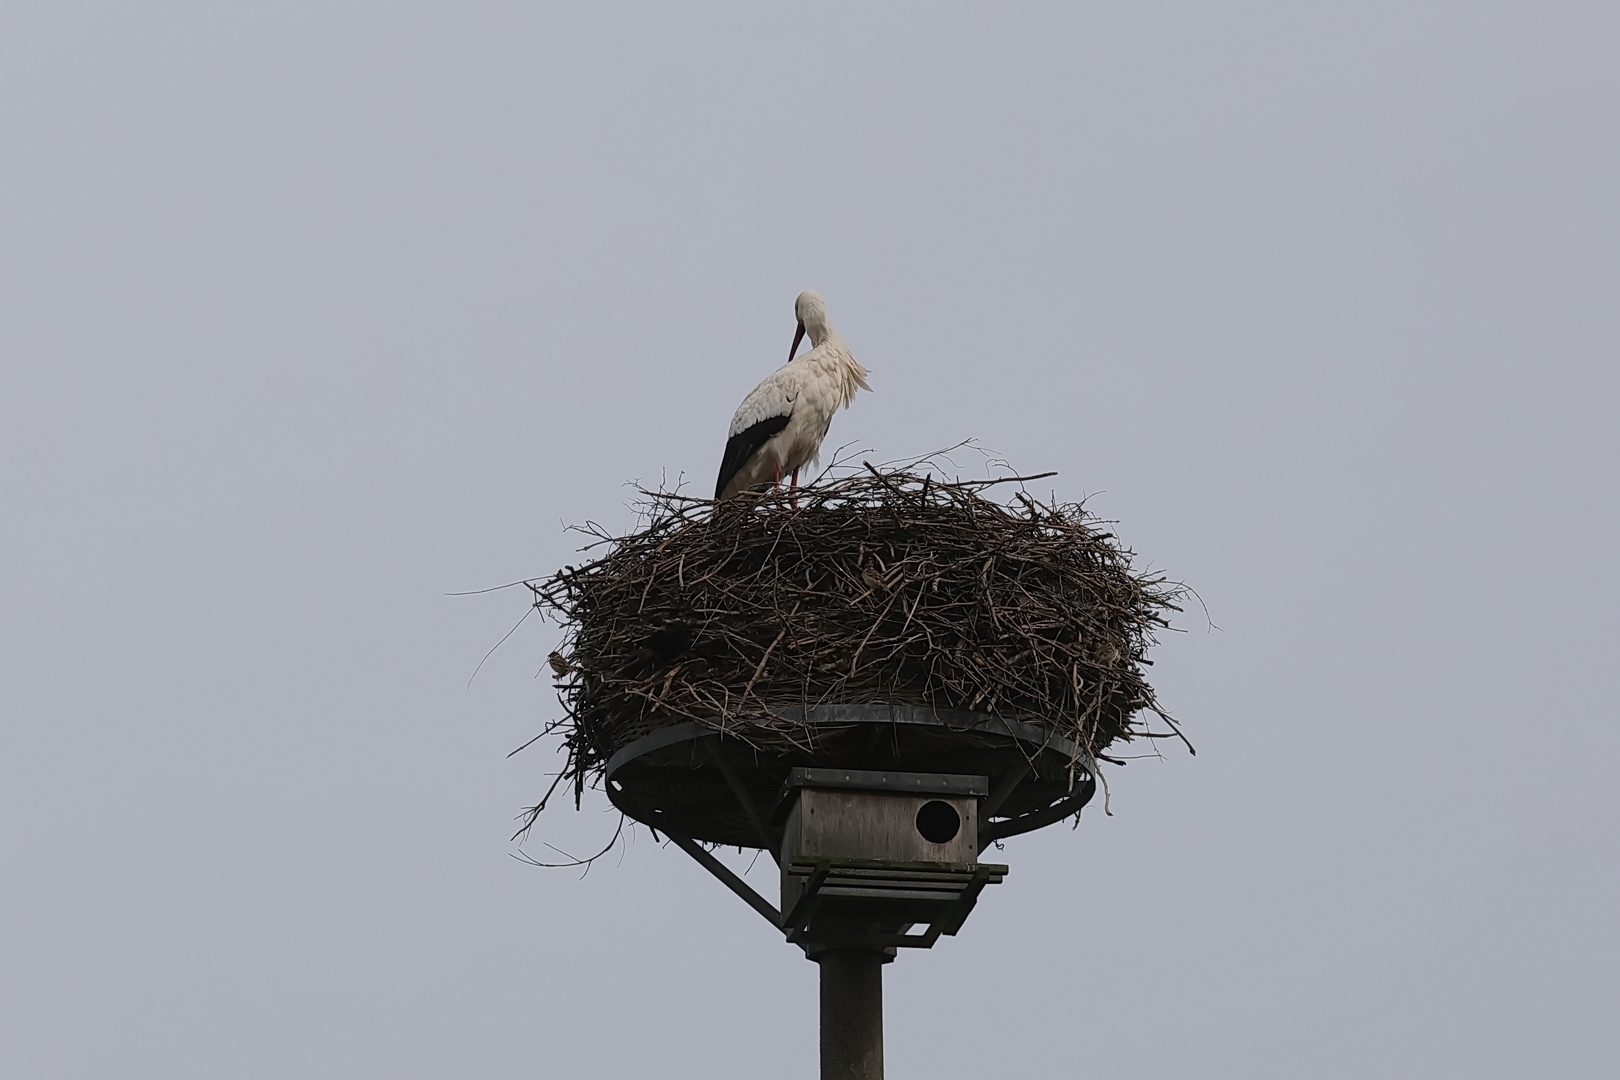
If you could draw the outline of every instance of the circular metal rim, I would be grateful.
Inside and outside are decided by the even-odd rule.
[[[1062,820],[1082,810],[1096,791],[1096,764],[1073,741],[1038,725],[1009,719],[992,714],[918,706],[831,704],[777,711],[778,717],[821,725],[880,723],[944,727],[953,731],[991,733],[1012,738],[1016,742],[1033,746],[1035,754],[1050,750],[1086,762],[1088,778],[1075,787],[1073,794],[1045,808],[980,826],[984,843],[1024,833]],[[660,729],[631,742],[611,756],[604,770],[604,784],[611,803],[639,822],[641,818],[624,807],[615,796],[615,774],[644,755],[685,742],[730,734],[716,720],[713,724],[691,721]]]

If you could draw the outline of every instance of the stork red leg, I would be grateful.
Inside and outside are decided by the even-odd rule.
[[[792,473],[790,490],[791,492],[790,498],[791,504],[796,510],[797,505],[796,494],[797,482],[799,470],[795,469]]]

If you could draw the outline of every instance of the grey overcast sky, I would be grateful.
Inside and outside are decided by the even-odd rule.
[[[558,761],[546,746],[505,758],[558,710],[541,668],[555,632],[532,621],[470,675],[523,611],[522,594],[446,595],[546,573],[576,556],[564,522],[629,523],[627,480],[714,476],[730,411],[787,354],[795,294],[816,287],[876,389],[835,420],[832,437],[893,457],[972,438],[1112,519],[1142,561],[1195,585],[1209,606],[1158,651],[1155,682],[1200,749],[1114,770],[1113,813],[1008,843],[1010,872],[957,937],[887,969],[889,1076],[1608,1078],[1620,1056],[1615,676],[1620,242],[1620,7],[1602,2],[891,4],[11,3],[0,14],[0,1074],[20,1078],[814,1077],[816,969],[682,855],[642,834],[587,875],[521,866],[507,837]],[[600,846],[616,820],[599,794],[546,815],[532,852]]]

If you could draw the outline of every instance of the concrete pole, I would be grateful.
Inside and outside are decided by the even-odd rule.
[[[831,949],[816,956],[820,969],[820,1038],[821,1080],[882,1080],[884,1074],[882,1020],[882,966],[887,958],[881,952],[868,949]]]

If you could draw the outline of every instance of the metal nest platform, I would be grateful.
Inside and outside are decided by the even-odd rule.
[[[663,832],[679,833],[695,841],[776,851],[781,839],[781,823],[771,821],[783,799],[791,770],[804,767],[984,776],[990,785],[981,807],[980,850],[994,841],[1040,828],[1080,812],[1097,788],[1087,755],[1068,739],[1037,726],[979,713],[911,706],[865,705],[825,705],[809,708],[807,718],[818,732],[815,749],[768,754],[704,724],[687,723],[661,729],[624,747],[608,761],[605,771],[607,793],[615,806],[632,818]]]
[[[837,705],[812,708],[807,717],[819,734],[815,750],[771,755],[696,722],[660,730],[625,747],[606,765],[607,791],[617,808],[673,841],[810,955],[855,948],[893,956],[898,947],[925,948],[960,929],[985,886],[1002,882],[1008,867],[978,862],[982,850],[999,839],[1040,828],[1079,813],[1095,792],[1096,780],[1072,742],[1038,727],[988,715],[903,706]],[[781,907],[774,906],[704,848],[704,843],[765,849],[781,868]]]

